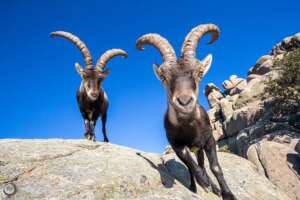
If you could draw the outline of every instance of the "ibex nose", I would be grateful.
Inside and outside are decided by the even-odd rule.
[[[191,102],[192,104],[193,98],[190,96],[184,95],[177,98],[178,103],[182,106],[186,106],[190,104]]]
[[[94,97],[97,97],[98,95],[98,93],[94,92],[93,92],[90,94]]]

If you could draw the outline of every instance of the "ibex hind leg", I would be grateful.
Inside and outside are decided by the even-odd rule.
[[[101,116],[102,126],[102,131],[104,139],[104,142],[109,142],[106,131],[106,126],[107,114],[106,113]]]

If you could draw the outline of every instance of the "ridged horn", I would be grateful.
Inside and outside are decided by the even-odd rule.
[[[151,45],[155,47],[160,53],[163,59],[163,62],[169,64],[173,63],[177,61],[176,54],[173,48],[167,40],[158,34],[152,33],[148,34],[146,34],[142,36],[137,40],[136,44],[136,48],[140,50],[144,50],[143,45]]]
[[[192,29],[186,36],[181,49],[181,57],[188,61],[193,58],[196,58],[196,49],[200,41],[201,37],[207,34],[211,34],[211,40],[207,43],[210,44],[211,44],[217,40],[220,34],[220,30],[219,29],[216,25],[212,24],[202,24],[204,25],[200,25]]]
[[[50,33],[51,36],[60,36],[70,41],[77,46],[80,50],[84,58],[84,61],[87,69],[91,69],[93,68],[93,64],[92,57],[88,49],[84,43],[76,36],[68,32],[62,31],[58,31]]]
[[[101,56],[98,60],[96,65],[95,68],[97,70],[102,71],[105,66],[106,66],[107,62],[113,58],[114,57],[120,55],[126,58],[128,57],[128,55],[124,50],[120,49],[112,49],[108,50],[103,54]]]

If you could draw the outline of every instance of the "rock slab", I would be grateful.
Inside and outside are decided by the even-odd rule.
[[[197,195],[186,189],[189,184],[188,172],[172,151],[162,156],[112,144],[97,142],[91,142],[83,140],[62,140],[58,139],[38,140],[0,139],[0,199],[9,199],[28,200],[35,199],[44,200],[48,199],[63,200],[75,199],[98,200],[157,200],[216,200],[221,199],[213,194],[205,192],[200,188]],[[284,200],[289,198],[279,189],[255,170],[255,165],[243,158],[227,153],[219,153],[220,162],[223,167],[224,173],[230,187],[238,199]],[[16,186],[16,192],[9,196],[3,192],[8,183]],[[5,189],[14,189],[9,187]]]

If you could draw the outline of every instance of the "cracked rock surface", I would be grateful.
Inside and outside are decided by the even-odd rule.
[[[172,199],[176,200],[185,199],[200,199],[200,196],[193,194],[179,182],[169,175],[162,165],[162,161],[159,155],[149,153],[145,153],[132,149],[111,144],[96,142],[96,143],[83,140],[49,140],[0,140],[0,200],[7,198],[2,191],[2,189],[6,183],[14,183],[18,191],[9,199],[20,199],[24,200],[37,199],[41,200],[45,199],[60,199],[64,200],[73,199],[134,199],[158,199]],[[213,194],[208,194],[212,199],[216,199]]]
[[[15,199],[28,200],[33,199],[46,200],[50,199],[57,200],[82,199],[113,200],[117,199],[126,200],[207,200],[219,200],[214,194],[205,192],[199,186],[197,195],[188,191],[189,179],[187,170],[171,150],[162,156],[112,144],[97,142],[91,142],[83,140],[62,140],[58,139],[36,140],[5,139],[0,141],[0,199]],[[244,200],[256,199],[277,200],[288,199],[286,195],[264,177],[254,170],[254,165],[242,158],[226,153],[219,153],[220,162],[223,167],[224,173],[229,185],[238,198]],[[3,189],[7,183],[12,183],[16,186],[17,192],[8,198],[3,192]]]

